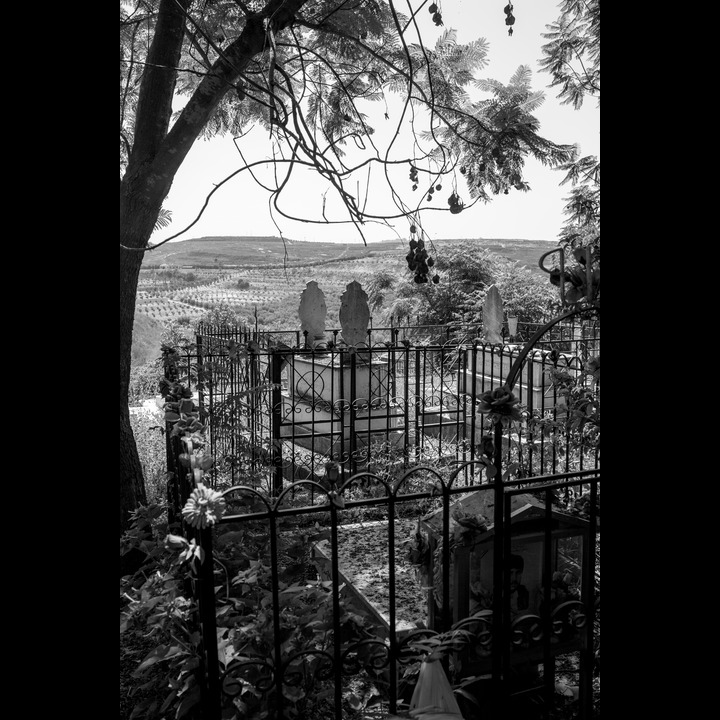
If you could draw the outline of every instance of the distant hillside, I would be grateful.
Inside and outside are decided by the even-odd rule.
[[[296,266],[381,256],[389,253],[402,257],[408,249],[405,241],[391,240],[364,245],[359,243],[303,242],[267,236],[227,236],[190,239],[163,245],[145,255],[143,267],[147,269],[164,265],[172,267],[219,268],[238,268]],[[539,272],[538,261],[541,255],[557,246],[556,242],[518,239],[489,239],[481,238],[473,241],[499,255]],[[439,251],[443,245],[458,243],[459,239],[447,240],[435,240],[433,244]]]
[[[157,267],[164,265],[175,267],[189,266],[200,268],[236,267],[241,268],[290,265],[294,266],[333,260],[370,257],[380,253],[401,251],[402,245],[397,241],[370,244],[366,247],[360,243],[351,244],[324,242],[304,242],[265,236],[229,237],[206,237],[165,244],[145,255],[143,268]]]

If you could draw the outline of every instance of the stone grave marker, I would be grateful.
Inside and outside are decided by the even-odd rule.
[[[483,306],[483,317],[484,339],[486,343],[503,343],[502,330],[504,317],[503,310],[503,305],[498,288],[493,284],[487,292]]]
[[[301,323],[301,328],[303,332],[307,331],[306,347],[313,348],[324,343],[325,337],[325,322],[327,314],[327,308],[324,294],[315,281],[309,281],[302,293],[298,313]]]
[[[339,314],[339,318],[342,330],[342,338],[348,346],[356,348],[367,344],[367,333],[370,316],[367,294],[362,288],[359,282],[353,281],[346,286],[346,291],[342,294]]]

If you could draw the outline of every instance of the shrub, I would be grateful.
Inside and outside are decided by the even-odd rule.
[[[162,373],[157,359],[153,361],[131,368],[129,395],[129,403],[131,406],[141,404],[143,400],[153,397],[158,393],[158,382]]]
[[[165,447],[165,435],[164,420],[161,412],[144,408],[131,412],[131,424],[136,443],[143,472],[147,497],[150,502],[163,502],[166,496],[167,474],[167,465]]]

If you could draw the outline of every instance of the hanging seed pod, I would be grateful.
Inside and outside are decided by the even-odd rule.
[[[431,15],[435,14],[438,10],[438,8],[436,4],[434,3],[429,6],[428,10]]]

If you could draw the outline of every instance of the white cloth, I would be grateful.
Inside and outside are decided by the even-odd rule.
[[[451,686],[440,661],[424,661],[421,665],[416,686],[410,702],[409,715],[417,720],[463,720],[462,715]]]

